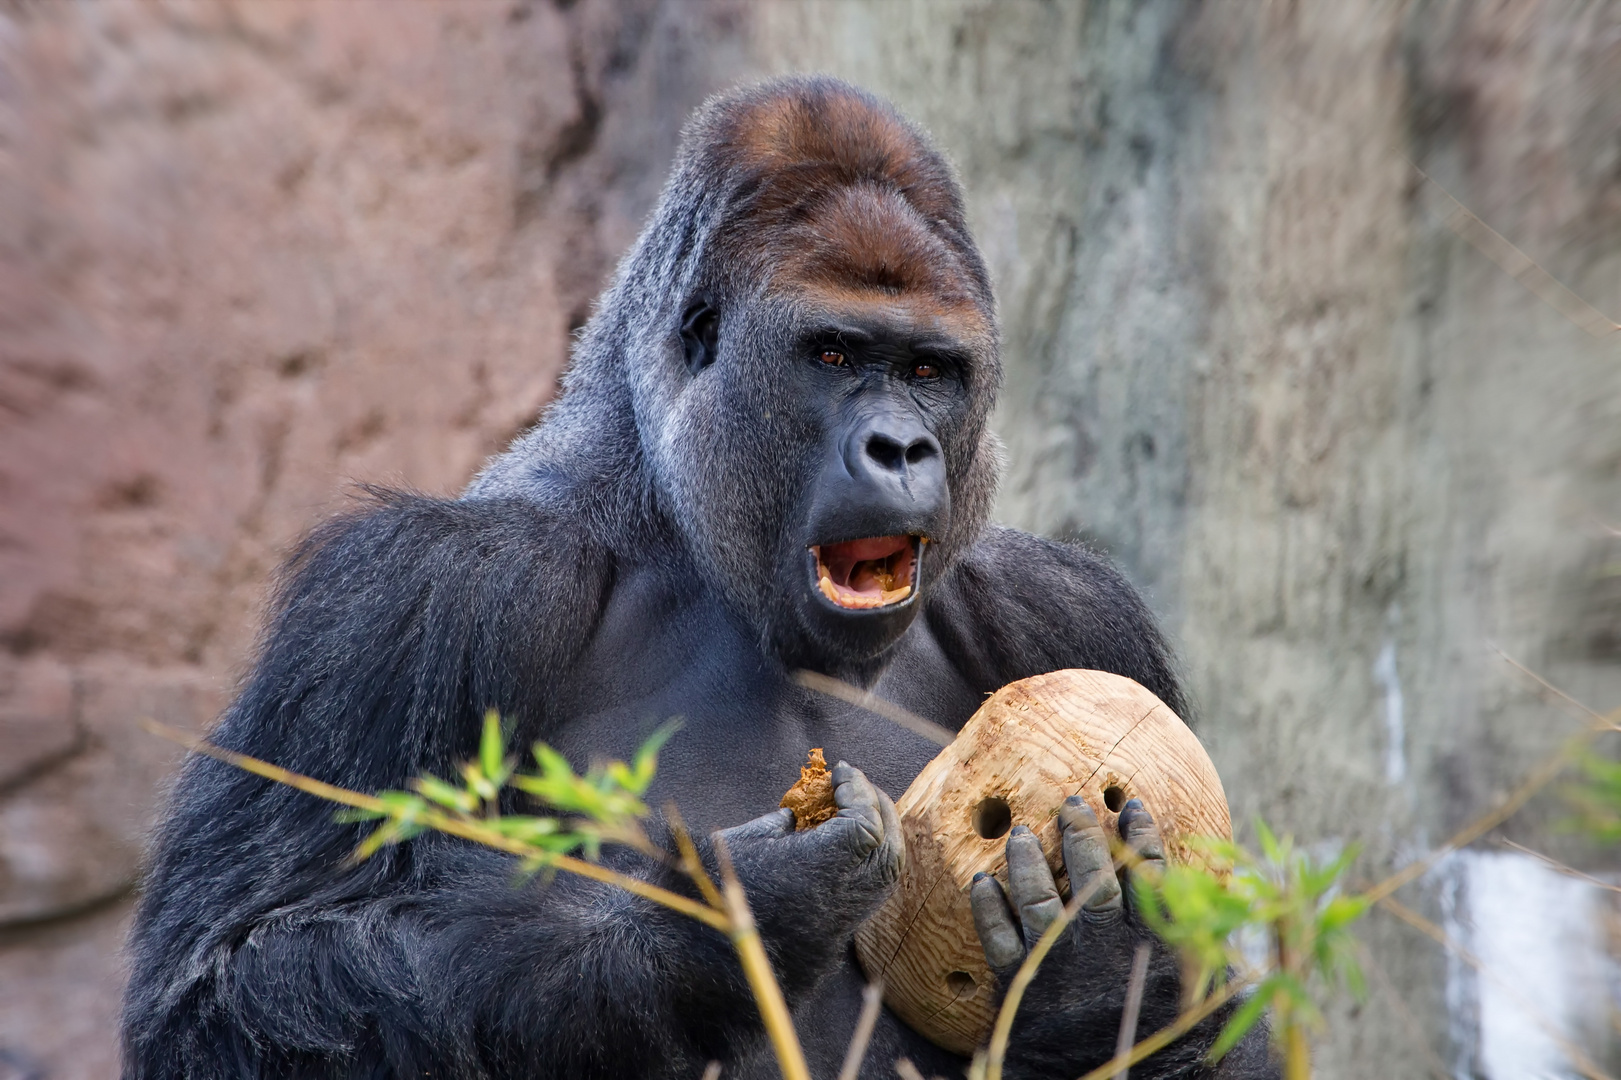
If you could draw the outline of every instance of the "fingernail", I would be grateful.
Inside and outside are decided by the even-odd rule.
[[[976,884],[980,881],[990,876],[988,872],[980,871],[975,874],[972,879],[972,883]]]
[[[1015,825],[1011,831],[1012,835],[1020,835],[1031,834],[1032,830],[1028,826],[1022,825]]]
[[[1086,805],[1085,801],[1080,795],[1072,795],[1065,800],[1065,806],[1077,807]]]
[[[1142,802],[1139,798],[1133,797],[1126,802],[1122,808],[1122,811],[1129,810],[1144,810],[1145,808]]]

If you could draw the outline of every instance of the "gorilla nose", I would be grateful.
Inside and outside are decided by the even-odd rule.
[[[941,450],[934,438],[925,432],[906,439],[881,431],[869,433],[864,449],[866,456],[881,469],[891,472],[904,473],[908,467],[918,466],[927,459],[939,456]]]
[[[918,514],[929,515],[944,507],[947,498],[944,462],[940,443],[914,418],[883,411],[858,424],[845,444],[845,468],[862,493],[857,500],[870,502],[874,510],[884,508],[908,517]]]

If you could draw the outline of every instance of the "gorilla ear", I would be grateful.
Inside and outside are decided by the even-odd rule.
[[[686,360],[691,372],[695,375],[717,359],[719,314],[707,302],[700,300],[691,305],[684,314],[680,334],[684,345]]]

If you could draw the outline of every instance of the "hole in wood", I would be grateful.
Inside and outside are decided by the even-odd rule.
[[[949,973],[946,977],[946,984],[954,999],[971,997],[976,989],[976,984],[972,975],[965,971],[957,970]]]
[[[975,807],[972,813],[972,825],[978,835],[986,839],[997,839],[1007,834],[1011,826],[1011,811],[1007,802],[999,796],[990,796],[981,800]]]
[[[1118,786],[1111,785],[1104,790],[1103,797],[1106,808],[1110,811],[1118,813],[1126,801],[1125,791]]]

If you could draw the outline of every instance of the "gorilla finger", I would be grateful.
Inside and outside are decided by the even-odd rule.
[[[794,812],[785,808],[780,808],[742,824],[715,833],[730,846],[740,842],[786,837],[794,832]]]
[[[1025,950],[1020,934],[999,883],[986,872],[976,874],[971,884],[970,897],[975,926],[988,964],[999,975],[1012,969],[1022,962]]]
[[[1063,906],[1053,876],[1039,842],[1033,832],[1026,826],[1020,825],[1012,830],[1006,845],[1010,899],[1019,916],[1027,945],[1033,945],[1059,915]]]
[[[875,831],[881,833],[883,823],[879,808],[878,791],[860,770],[840,760],[831,771],[834,801],[840,816],[850,817],[859,816],[867,819]]]
[[[886,832],[877,790],[858,769],[840,761],[832,772],[834,780],[834,801],[839,808],[834,817],[804,835],[809,843],[824,847],[831,847],[853,858],[866,858],[884,842]]]
[[[887,794],[880,789],[877,791],[883,830],[883,846],[888,849],[894,875],[898,877],[905,864],[906,850],[902,828],[894,804]]]
[[[1133,798],[1127,802],[1121,811],[1118,823],[1121,837],[1144,863],[1163,864],[1165,858],[1163,841],[1159,829],[1139,798]]]
[[[1070,882],[1071,895],[1088,897],[1082,902],[1083,910],[1096,913],[1120,910],[1122,893],[1105,834],[1093,811],[1081,796],[1071,796],[1061,808],[1059,814],[1063,858]]]

